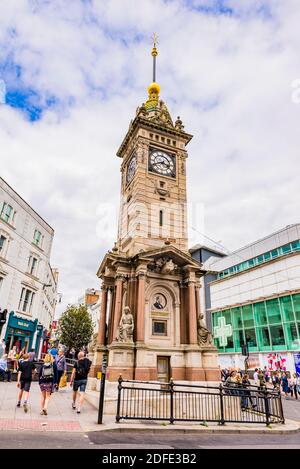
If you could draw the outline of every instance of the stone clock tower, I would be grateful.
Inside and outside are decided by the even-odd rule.
[[[173,121],[165,103],[159,99],[160,87],[155,81],[157,48],[155,42],[152,50],[153,62],[153,81],[148,89],[149,95],[148,100],[138,108],[117,154],[121,161],[121,198],[118,237],[113,249],[105,255],[97,274],[102,281],[102,298],[101,315],[95,355],[94,371],[100,366],[103,351],[108,350],[108,380],[115,381],[121,373],[124,379],[157,380],[165,381],[170,379],[199,381],[220,380],[216,349],[203,320],[199,296],[200,278],[204,273],[200,264],[189,255],[187,235],[186,147],[193,136],[186,132],[179,117]]]

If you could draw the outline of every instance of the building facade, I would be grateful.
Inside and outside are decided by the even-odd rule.
[[[5,340],[7,352],[14,346],[19,350],[24,349],[29,350],[33,347],[39,356],[45,350],[49,336],[50,326],[54,317],[57,299],[57,291],[58,273],[57,269],[52,269],[50,263],[50,257],[54,233],[53,229],[0,177],[0,307],[5,316],[5,320],[2,325],[1,338]]]
[[[86,306],[93,322],[94,330],[94,334],[98,334],[100,316],[101,306],[101,290],[98,290],[91,288],[87,289],[86,288],[84,295],[78,299],[78,304]]]
[[[221,259],[211,261],[207,267],[209,275],[214,275],[215,279],[210,282],[210,311],[215,343],[219,351],[220,363],[222,367],[244,367],[244,358],[241,354],[241,345],[247,342],[250,354],[250,367],[267,366],[271,369],[284,368],[290,371],[299,371],[300,345],[300,224],[294,224],[253,243]]]
[[[98,270],[98,276],[102,281],[102,303],[97,352],[101,353],[108,349],[108,378],[114,382],[121,373],[124,378],[168,381],[172,377],[177,380],[207,381],[219,379],[219,369],[217,361],[217,352],[209,332],[203,322],[199,293],[200,279],[204,273],[200,263],[194,259],[188,251],[186,173],[187,145],[193,136],[186,132],[180,117],[174,122],[165,103],[159,99],[159,86],[155,81],[148,87],[149,99],[140,106],[117,153],[121,160],[121,199],[118,238],[114,249],[107,253]],[[154,61],[158,53],[155,45],[152,51]],[[108,318],[107,326],[104,318]]]

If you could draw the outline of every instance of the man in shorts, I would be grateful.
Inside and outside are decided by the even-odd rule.
[[[17,407],[20,407],[22,399],[24,392],[24,400],[23,407],[25,414],[28,410],[28,401],[29,395],[32,379],[32,372],[36,372],[36,368],[33,362],[28,360],[30,358],[26,352],[23,356],[23,361],[19,365],[18,372],[17,387],[20,388],[18,398]]]
[[[78,390],[80,391],[80,395],[79,404],[77,408],[78,415],[81,411],[81,410],[85,396],[85,392],[87,383],[87,380],[91,365],[91,361],[87,358],[85,356],[84,352],[80,351],[78,355],[78,360],[79,361],[75,362],[70,381],[70,387],[73,383],[73,397],[72,408],[76,410],[76,399]]]

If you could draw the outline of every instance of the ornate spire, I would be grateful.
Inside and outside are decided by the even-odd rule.
[[[158,54],[157,47],[156,48],[157,42],[157,38],[156,33],[154,33],[153,38],[153,47],[151,53],[151,54],[153,58],[153,81],[148,88],[149,97],[145,104],[147,111],[155,110],[158,104],[159,100],[159,96],[160,88],[158,84],[156,82],[156,58]]]

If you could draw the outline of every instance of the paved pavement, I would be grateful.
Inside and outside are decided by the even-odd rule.
[[[97,410],[86,401],[81,414],[77,415],[71,408],[71,390],[69,386],[53,395],[50,402],[48,417],[40,416],[39,400],[40,396],[38,383],[33,382],[29,403],[29,410],[27,414],[21,408],[16,408],[18,390],[15,383],[6,383],[0,382],[0,448],[82,448],[115,449],[140,448],[144,449],[209,448],[224,448],[229,447],[244,448],[249,447],[270,448],[300,448],[300,433],[280,434],[274,434],[264,426],[260,426],[259,430],[266,432],[262,434],[229,434],[205,433],[213,427],[206,428],[202,426],[191,425],[186,427],[198,429],[192,433],[182,433],[184,427],[177,425],[172,427],[173,432],[165,432],[166,427],[170,429],[170,425],[163,426],[158,423],[150,426],[146,424],[141,427],[142,431],[134,429],[130,423],[115,424],[113,416],[105,416],[103,426],[97,425]],[[291,399],[287,400],[283,399],[283,404],[286,417],[300,422],[300,400],[296,401]],[[122,434],[109,431],[109,428],[117,428],[123,430]],[[226,430],[231,431],[234,427],[227,425]],[[255,430],[250,425],[249,430]],[[181,434],[176,431],[180,428]]]

